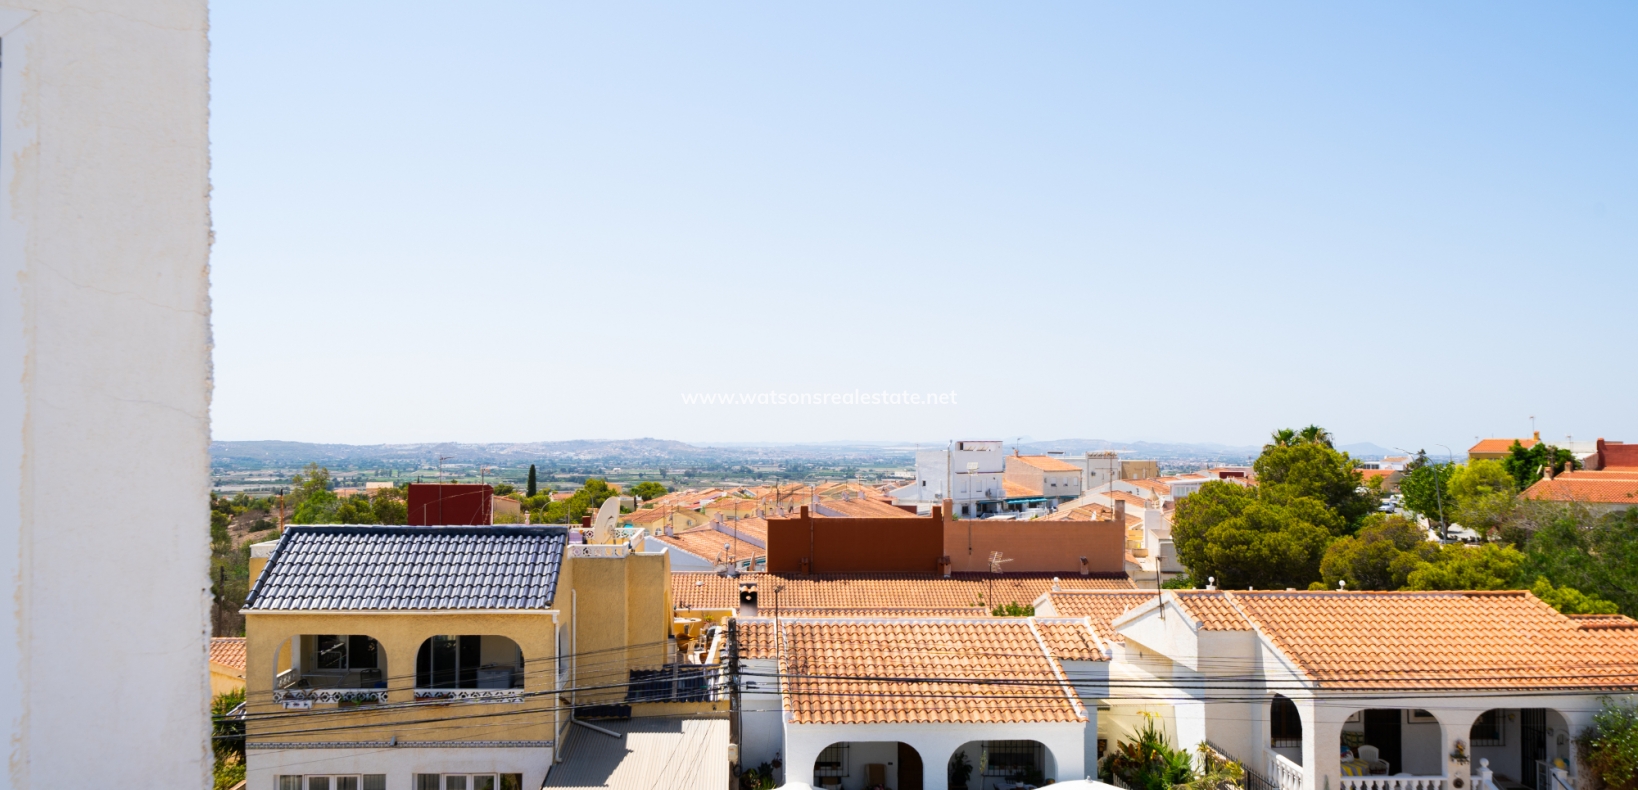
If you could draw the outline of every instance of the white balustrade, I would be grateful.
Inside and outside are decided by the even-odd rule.
[[[1304,790],[1303,771],[1302,766],[1276,752],[1266,751],[1268,770],[1272,779],[1280,790]]]
[[[1493,772],[1489,765],[1489,759],[1481,758],[1478,762],[1478,770],[1474,771],[1470,777],[1472,790],[1501,790],[1494,782]]]
[[[1395,776],[1374,775],[1370,776],[1340,776],[1338,790],[1447,790],[1447,779],[1443,776]]]
[[[276,689],[273,693],[274,702],[299,701],[306,701],[324,703],[353,703],[372,702],[385,703],[387,699],[387,691],[383,689],[349,689],[328,688],[324,689]]]
[[[299,680],[299,675],[295,669],[288,669],[278,673],[275,680],[275,688],[280,689],[288,688],[296,684]]]
[[[415,689],[413,698],[417,701],[469,701],[495,703],[523,703],[525,692],[521,689]]]

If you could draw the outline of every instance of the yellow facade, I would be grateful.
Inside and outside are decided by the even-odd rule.
[[[556,741],[570,719],[565,705],[623,701],[628,670],[659,667],[668,659],[671,618],[669,557],[662,554],[629,554],[623,557],[565,557],[551,609],[443,611],[246,611],[248,739],[252,742],[310,742],[397,741],[401,743],[461,741]],[[314,702],[311,710],[288,710],[274,698],[277,673],[289,667],[289,650],[279,650],[295,636],[318,635],[366,635],[376,640],[387,702],[358,704]],[[424,642],[436,635],[485,635],[509,637],[521,650],[524,664],[522,701],[415,701],[417,654]]]

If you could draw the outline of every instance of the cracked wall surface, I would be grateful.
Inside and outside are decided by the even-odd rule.
[[[210,355],[207,10],[205,0],[149,0],[15,3],[0,0],[0,295],[0,578],[13,590],[0,635],[0,717],[9,733],[9,786],[19,788],[147,785],[209,786],[207,662]]]

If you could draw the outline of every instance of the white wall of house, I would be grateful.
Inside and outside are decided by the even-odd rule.
[[[385,774],[388,788],[413,788],[415,774],[504,773],[522,773],[524,788],[541,788],[553,758],[553,748],[544,746],[427,747],[384,744],[367,748],[327,748],[251,749],[247,751],[247,788],[276,788],[278,775]]]
[[[784,724],[777,678],[777,662],[772,659],[743,659],[740,679],[741,699],[741,740],[740,761],[741,767],[754,768],[765,762],[783,761],[784,737]],[[775,779],[783,784],[782,771],[775,771]]]
[[[0,621],[0,703],[10,787],[114,787],[145,776],[185,787],[209,787],[207,633],[208,547],[201,537],[208,517],[210,364],[207,7],[205,0],[6,0],[0,7],[0,225],[0,576],[8,590]],[[84,494],[86,464],[100,461],[142,471],[140,483],[122,491],[123,532],[141,540],[114,540],[107,529],[105,503]],[[87,753],[87,710],[116,725],[97,729],[94,758]]]
[[[716,570],[715,564],[709,559],[698,556],[678,548],[654,536],[645,536],[643,551],[651,553],[668,553],[670,557],[670,567],[673,572],[712,572]]]
[[[1085,723],[887,724],[861,724],[843,725],[799,724],[787,722],[785,726],[786,781],[799,781],[819,785],[812,775],[815,760],[826,747],[838,742],[903,742],[916,749],[924,763],[924,790],[948,790],[947,764],[953,753],[974,742],[1005,740],[1034,740],[1044,745],[1049,754],[1047,778],[1063,781],[1085,778],[1095,770],[1084,762]],[[849,783],[848,788],[861,786]]]
[[[911,484],[891,492],[896,504],[916,504],[937,505],[946,497],[951,498],[957,507],[983,501],[997,501],[1003,498],[1002,481],[1005,461],[1000,442],[969,442],[957,442],[957,449],[919,451],[916,455],[916,479]],[[969,472],[968,464],[975,464],[976,468]],[[959,449],[962,445],[973,449]]]

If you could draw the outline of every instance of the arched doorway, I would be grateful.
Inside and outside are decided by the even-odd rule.
[[[953,752],[947,765],[949,787],[953,790],[964,787],[968,790],[987,790],[992,787],[1009,787],[1018,783],[1040,786],[1057,774],[1055,760],[1049,749],[1039,741],[1029,740],[970,741]]]
[[[919,753],[914,747],[902,742],[871,741],[867,742],[836,742],[825,748],[815,760],[812,785],[817,788],[832,787],[871,787],[879,785],[895,790],[921,790],[924,786],[924,763]]]

